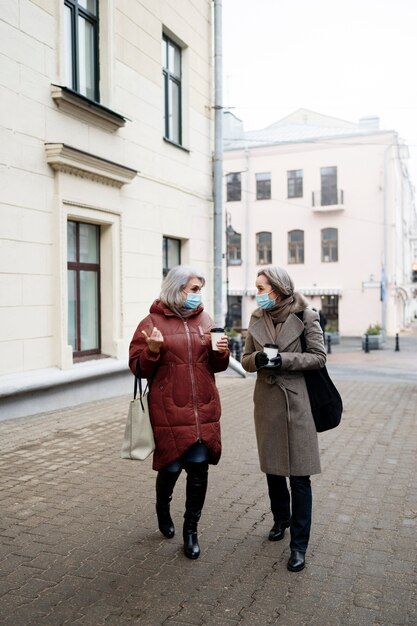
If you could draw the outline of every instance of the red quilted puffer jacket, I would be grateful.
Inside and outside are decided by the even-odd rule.
[[[130,345],[129,356],[129,364],[131,371],[135,374],[139,357],[141,377],[148,379],[150,388],[149,405],[156,446],[153,458],[153,469],[157,470],[161,469],[180,457],[194,442],[203,441],[210,450],[210,463],[217,464],[221,454],[220,416],[221,412],[220,400],[213,373],[227,370],[230,353],[220,353],[211,349],[210,329],[214,327],[214,322],[201,306],[184,319],[177,315],[158,299],[151,306],[149,315],[141,321],[135,332]],[[141,331],[145,330],[149,336],[154,326],[162,332],[164,342],[159,354],[150,352]]]

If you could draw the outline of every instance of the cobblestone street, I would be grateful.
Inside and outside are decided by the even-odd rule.
[[[90,626],[136,624],[144,625],[263,626],[271,623],[286,626],[383,626],[417,624],[416,575],[417,485],[417,336],[411,349],[396,353],[389,349],[371,355],[335,349],[328,359],[329,369],[344,398],[345,412],[340,428],[320,435],[323,474],[313,478],[313,530],[304,572],[288,573],[289,537],[275,544],[266,540],[272,520],[268,507],[265,476],[259,470],[252,417],[253,376],[244,379],[232,374],[217,377],[223,406],[223,455],[219,465],[210,469],[208,495],[199,528],[202,554],[196,562],[183,557],[181,531],[184,497],[184,475],[179,479],[172,506],[178,534],[168,541],[157,530],[154,508],[154,474],[149,458],[144,464],[120,460],[120,447],[129,397],[120,397],[35,416],[0,422],[1,452],[1,554],[0,623],[6,626],[81,624]]]

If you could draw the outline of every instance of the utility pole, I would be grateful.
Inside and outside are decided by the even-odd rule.
[[[224,322],[222,312],[223,306],[222,272],[222,229],[223,225],[222,214],[222,197],[223,163],[222,159],[223,145],[223,137],[222,128],[223,118],[222,51],[222,0],[214,0],[214,100],[215,122],[215,136],[213,166],[213,241],[214,245],[213,256],[214,269],[213,278],[214,318],[215,324],[222,327]]]

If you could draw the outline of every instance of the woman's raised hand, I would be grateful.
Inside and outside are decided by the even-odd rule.
[[[148,347],[151,352],[155,353],[159,353],[164,340],[161,332],[156,328],[158,327],[153,327],[152,333],[149,336],[144,329],[141,331],[145,338]]]

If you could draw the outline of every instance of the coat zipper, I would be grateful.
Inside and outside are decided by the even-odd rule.
[[[192,355],[191,340],[190,333],[187,321],[183,320],[184,325],[187,338],[188,348],[189,362],[189,366],[191,382],[193,405],[197,431],[198,441],[201,442],[200,423],[199,425],[198,410],[196,392],[194,375],[192,365]]]

